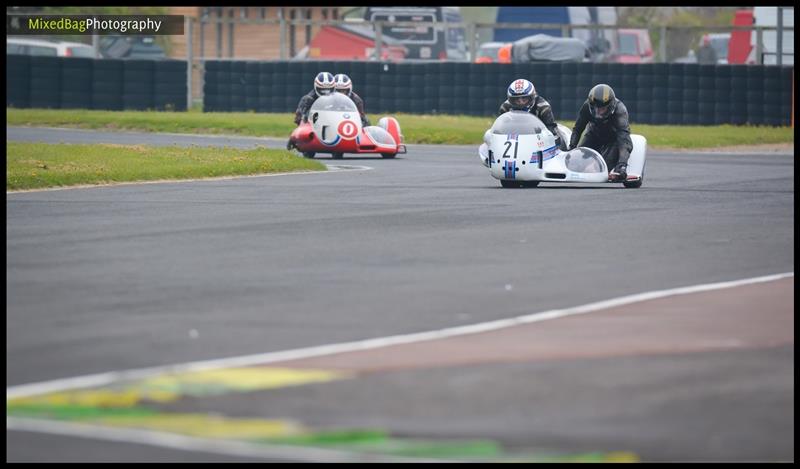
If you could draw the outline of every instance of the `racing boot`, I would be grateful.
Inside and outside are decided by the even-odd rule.
[[[619,163],[609,174],[609,181],[614,182],[622,182],[626,181],[627,175],[626,171],[627,165],[626,163]]]
[[[290,151],[294,148],[295,148],[294,142],[290,139],[287,142],[286,149]]]

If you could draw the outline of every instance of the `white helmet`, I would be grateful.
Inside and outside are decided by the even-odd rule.
[[[334,77],[331,73],[327,72],[319,72],[314,81],[314,89],[318,97],[319,96],[328,95],[334,93]]]
[[[507,98],[512,109],[528,111],[533,104],[536,97],[536,91],[533,84],[529,81],[524,79],[517,79],[510,84],[507,90]]]
[[[345,74],[338,74],[334,76],[335,84],[335,91],[340,92],[349,96],[352,90],[352,82],[350,78]]]

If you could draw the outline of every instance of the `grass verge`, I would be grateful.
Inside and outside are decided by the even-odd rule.
[[[302,158],[288,151],[260,148],[249,150],[226,148],[188,147],[152,147],[143,145],[79,144],[58,144],[7,142],[7,172],[6,185],[7,191],[88,184],[100,184],[142,181],[187,179],[299,171],[326,170],[325,166],[319,162]]]
[[[294,128],[293,115],[289,113],[219,113],[115,111],[25,109],[7,108],[7,125],[28,126],[52,126],[107,130],[131,130],[157,132],[220,134],[287,138]],[[728,125],[712,126],[659,126],[633,123],[631,131],[646,136],[650,148],[711,148],[724,146],[787,143],[794,143],[793,129],[789,127],[737,126]],[[480,144],[485,131],[494,122],[492,117],[396,114],[407,144]],[[381,115],[370,115],[371,121],[376,124]],[[560,121],[570,129],[574,122]]]

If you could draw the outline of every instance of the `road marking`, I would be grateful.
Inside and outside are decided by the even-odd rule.
[[[198,372],[233,367],[243,367],[354,351],[365,350],[400,344],[405,344],[483,332],[522,324],[538,322],[593,312],[623,305],[666,297],[734,287],[750,284],[767,282],[795,276],[793,271],[774,275],[708,284],[704,284],[657,291],[646,292],[569,308],[552,310],[506,319],[431,331],[349,342],[258,354],[122,371],[116,371],[7,387],[7,402],[14,399],[68,390],[103,386],[120,381],[143,379],[169,373]]]

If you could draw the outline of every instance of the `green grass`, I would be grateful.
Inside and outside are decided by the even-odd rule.
[[[317,161],[305,159],[287,151],[262,148],[246,150],[228,148],[188,147],[153,147],[142,145],[74,144],[56,144],[7,142],[7,190],[20,190],[73,185],[198,178],[298,171],[325,170],[325,166]]]
[[[223,134],[287,138],[294,128],[293,113],[231,113],[167,112],[66,110],[24,109],[7,108],[7,125],[28,126],[52,126],[107,130],[129,130],[182,133]],[[650,148],[712,148],[721,146],[786,143],[794,143],[793,129],[789,127],[735,126],[730,125],[712,126],[658,126],[633,123],[631,131],[646,136]],[[405,144],[480,144],[485,130],[494,122],[492,117],[396,114],[405,138]],[[371,122],[376,123],[382,115],[370,115]],[[560,121],[570,129],[574,122]]]

